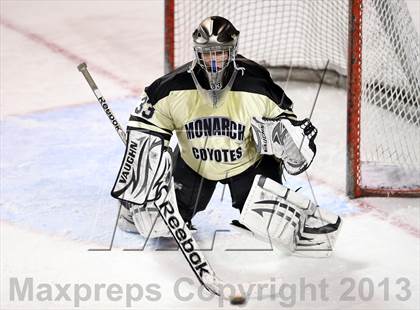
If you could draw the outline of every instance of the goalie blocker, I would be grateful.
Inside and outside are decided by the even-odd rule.
[[[119,222],[120,228],[126,231],[135,232],[132,227],[134,223],[138,233],[145,237],[155,238],[156,237],[169,237],[170,233],[167,226],[159,215],[155,202],[159,200],[167,201],[175,199],[172,195],[172,190],[163,200],[162,188],[165,184],[169,184],[171,175],[171,164],[170,153],[164,150],[162,138],[139,130],[130,130],[128,134],[126,150],[122,164],[113,188],[111,194],[113,197],[122,201],[122,210]]]
[[[320,257],[329,256],[335,243],[342,222],[340,217],[325,210],[321,210],[316,204],[302,195],[272,180],[258,174],[254,180],[252,187],[241,214],[239,222],[235,221],[231,224],[246,229],[256,237],[267,241],[276,246],[280,246],[285,247],[296,254]]]

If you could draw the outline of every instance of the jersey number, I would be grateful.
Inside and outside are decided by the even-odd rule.
[[[135,113],[138,114],[141,112],[141,114],[144,118],[149,119],[153,116],[155,109],[152,105],[147,103],[148,99],[148,97],[147,96],[143,96],[141,99],[140,104],[135,110]],[[143,109],[145,104],[146,104],[146,108],[144,109]]]

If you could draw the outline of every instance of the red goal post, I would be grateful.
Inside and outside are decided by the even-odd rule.
[[[347,89],[347,192],[350,197],[375,196],[420,196],[420,49],[419,38],[404,0],[300,0],[265,1],[251,0],[233,1],[211,0],[165,0],[165,71],[168,72],[192,59],[191,34],[199,22],[207,16],[220,15],[229,19],[241,31],[240,46],[241,53],[267,67],[275,80],[293,79],[318,82],[327,61],[330,63],[325,82]]]

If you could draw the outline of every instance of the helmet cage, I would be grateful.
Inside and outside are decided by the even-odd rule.
[[[207,74],[211,90],[216,90],[222,89],[223,85],[223,75],[224,71],[235,58],[236,52],[236,46],[231,46],[215,45],[213,46],[202,47],[198,46],[194,47],[194,51],[197,62],[200,66]]]

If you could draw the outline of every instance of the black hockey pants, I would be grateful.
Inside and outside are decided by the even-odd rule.
[[[178,154],[175,162],[174,177],[176,197],[180,213],[185,222],[190,221],[197,212],[205,210],[210,200],[218,181],[207,180],[198,174],[186,164]],[[280,165],[272,156],[264,156],[258,162],[240,174],[220,181],[220,182],[229,186],[232,199],[232,206],[241,211],[251,188],[255,175],[260,174],[281,183],[282,173],[280,169]]]

